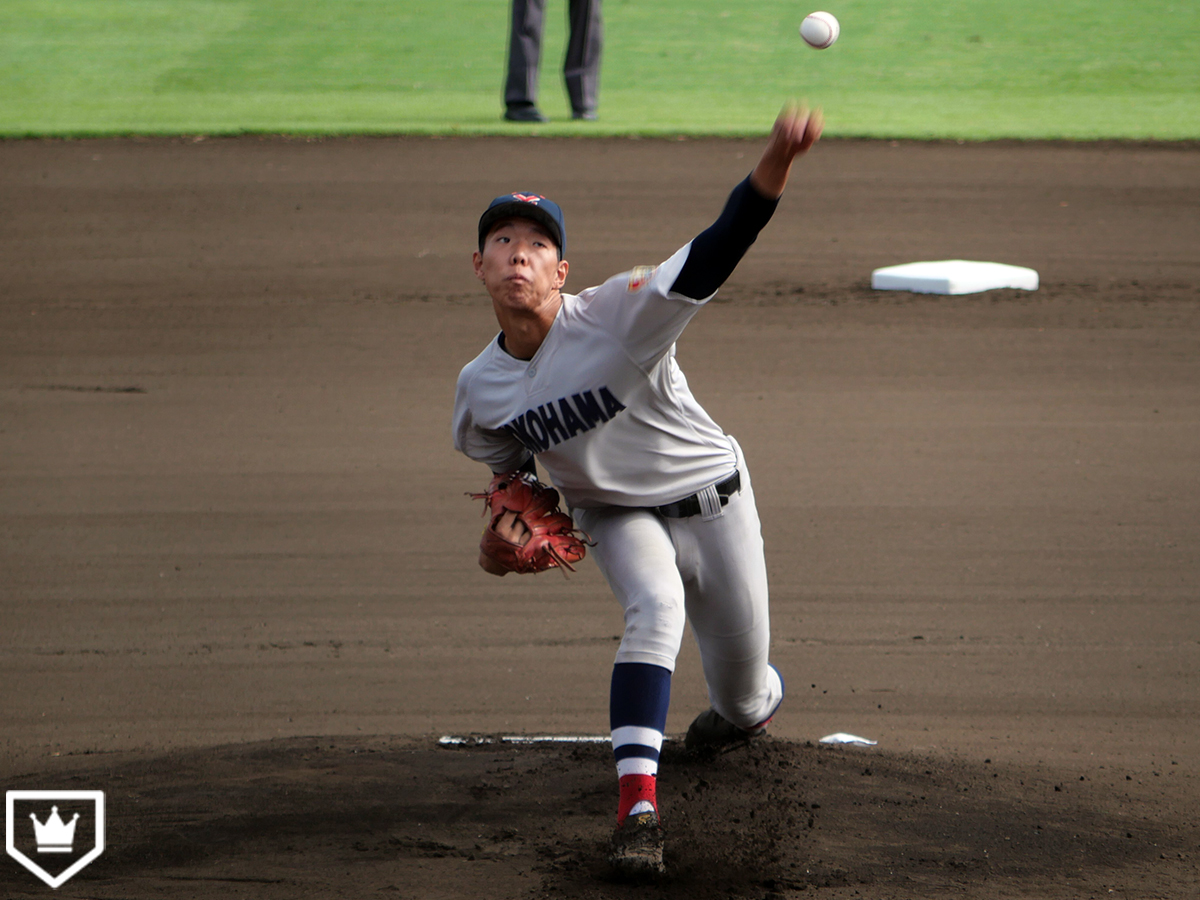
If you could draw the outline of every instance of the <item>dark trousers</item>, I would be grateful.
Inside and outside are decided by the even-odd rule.
[[[566,86],[573,112],[579,114],[595,112],[598,104],[598,87],[603,38],[601,0],[569,0],[569,40],[563,68]],[[507,76],[504,99],[507,106],[536,105],[538,89],[538,75],[546,0],[512,0],[512,11]]]

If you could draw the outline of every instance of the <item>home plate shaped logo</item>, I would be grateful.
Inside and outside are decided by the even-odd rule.
[[[6,852],[52,888],[58,888],[100,855],[104,849],[105,800],[103,791],[6,791]]]

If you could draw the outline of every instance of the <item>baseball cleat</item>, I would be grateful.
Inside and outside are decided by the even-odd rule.
[[[743,729],[733,724],[720,715],[715,709],[710,708],[697,716],[688,729],[685,739],[685,749],[690,752],[709,750],[716,751],[744,743],[755,737],[760,736],[766,732],[766,723],[750,730]]]
[[[609,859],[610,865],[621,875],[631,878],[651,877],[665,873],[663,858],[664,835],[656,811],[651,810],[637,815],[629,815],[614,833],[611,841]]]

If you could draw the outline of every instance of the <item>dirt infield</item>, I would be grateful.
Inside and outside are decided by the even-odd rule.
[[[448,424],[455,374],[495,332],[489,305],[468,269],[475,219],[490,197],[514,188],[551,194],[567,210],[570,290],[667,255],[708,223],[759,152],[757,141],[245,140],[0,142],[0,770],[7,789],[102,789],[109,804],[107,851],[55,894],[68,897],[561,897],[1192,898],[1200,894],[1200,464],[1200,148],[1181,146],[825,142],[802,164],[778,213],[720,297],[688,327],[678,352],[696,395],[743,446],[757,484],[772,583],[773,655],[790,689],[769,741],[713,759],[689,759],[668,743],[661,779],[670,878],[640,889],[610,881],[601,857],[615,808],[615,775],[603,745],[436,744],[439,735],[602,734],[620,615],[597,572],[494,580],[473,566],[479,509],[464,497],[485,474],[451,451]],[[979,258],[1038,268],[1042,289],[951,298],[871,292],[870,269],[910,260]],[[694,648],[684,646],[667,729],[677,736],[706,702]],[[50,889],[4,856],[0,897],[46,896]],[[842,730],[879,740],[874,748],[824,748],[816,739]]]

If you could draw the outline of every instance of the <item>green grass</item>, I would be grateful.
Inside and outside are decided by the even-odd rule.
[[[556,122],[534,129],[500,122],[508,0],[0,0],[0,136],[45,135],[277,132],[322,134],[352,132],[600,134],[753,134],[765,132],[783,99],[802,96],[825,107],[829,135],[936,138],[1200,139],[1200,4],[1195,0],[828,0],[825,6],[843,23],[840,42],[825,52],[810,50],[796,31],[807,8],[779,0],[605,0],[606,44],[599,123],[570,123],[561,77],[566,0],[551,0],[542,75],[542,107]]]

